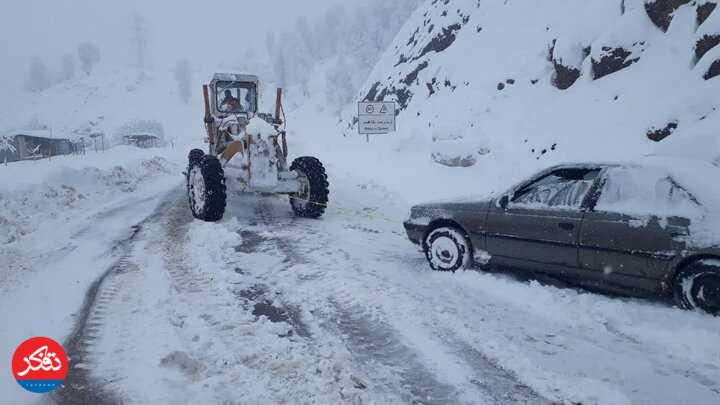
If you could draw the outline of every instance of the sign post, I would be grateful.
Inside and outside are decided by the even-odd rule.
[[[369,143],[369,135],[376,134],[385,134],[396,131],[396,106],[395,102],[358,102],[358,130],[360,135],[365,134]]]

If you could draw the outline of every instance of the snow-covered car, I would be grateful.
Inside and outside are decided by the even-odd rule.
[[[678,306],[687,309],[700,309],[716,315],[720,314],[720,192],[717,187],[704,179],[717,179],[718,168],[710,164],[684,162],[680,164],[585,164],[556,166],[541,172],[503,193],[490,197],[413,206],[409,219],[404,224],[409,240],[421,246],[433,270],[454,272],[476,263],[551,273],[582,285],[630,295],[673,295]]]

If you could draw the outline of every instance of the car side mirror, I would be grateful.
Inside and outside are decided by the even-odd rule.
[[[507,208],[509,204],[509,196],[507,195],[505,195],[501,197],[499,201],[499,206],[503,209],[507,209]]]

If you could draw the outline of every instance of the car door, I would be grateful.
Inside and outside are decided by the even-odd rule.
[[[581,266],[592,278],[631,288],[654,291],[659,287],[658,281],[666,274],[675,258],[685,247],[685,241],[688,235],[690,220],[678,215],[693,209],[693,198],[668,176],[641,168],[616,167],[608,169],[603,175],[596,201],[592,201],[582,227],[579,243],[579,257]]]
[[[566,168],[556,169],[541,175],[518,189],[511,192],[505,207],[501,203],[490,205],[486,226],[486,239],[487,249],[492,256],[495,263],[563,273],[576,270],[579,266],[577,244],[583,218],[585,199],[600,173],[600,168]]]

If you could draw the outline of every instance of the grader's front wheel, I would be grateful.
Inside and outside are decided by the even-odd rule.
[[[327,206],[329,191],[329,185],[325,168],[319,160],[313,157],[302,157],[295,159],[291,166],[290,170],[298,173],[302,188],[300,192],[290,195],[290,203],[295,214],[300,217],[317,219],[323,215]]]
[[[226,206],[226,187],[223,167],[215,156],[206,155],[201,157],[196,155],[190,155],[189,168],[187,174],[187,189],[190,206],[193,216],[198,219],[208,222],[217,222],[223,217]]]

